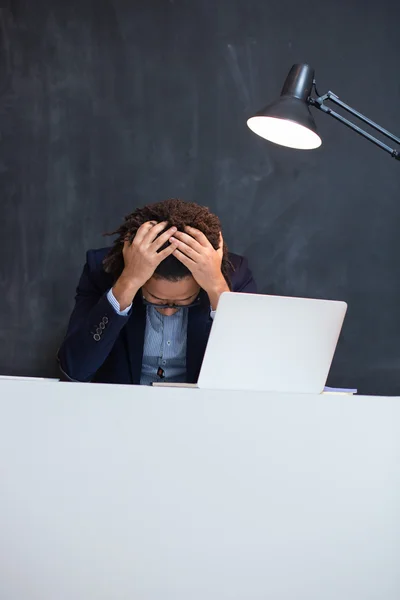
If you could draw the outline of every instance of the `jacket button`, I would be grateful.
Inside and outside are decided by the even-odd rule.
[[[98,333],[97,333],[93,335],[93,339],[97,342],[98,341],[100,341],[101,337]]]
[[[105,325],[102,321],[99,325],[100,329],[103,330],[105,329]]]
[[[107,325],[109,321],[108,318],[109,317],[104,316],[106,317],[103,317],[102,322],[105,324],[103,325]]]
[[[102,330],[99,326],[96,330],[96,334],[100,335],[102,334]]]

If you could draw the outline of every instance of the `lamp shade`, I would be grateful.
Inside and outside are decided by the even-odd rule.
[[[293,65],[285,82],[279,99],[261,110],[247,121],[247,125],[253,132],[274,143],[297,149],[314,149],[321,145],[321,139],[317,133],[316,125],[309,108],[308,103],[312,88],[314,76],[314,70],[308,65]]]

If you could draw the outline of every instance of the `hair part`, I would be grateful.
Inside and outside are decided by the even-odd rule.
[[[122,252],[125,240],[132,242],[140,226],[149,221],[167,221],[166,228],[174,226],[183,233],[185,226],[191,226],[201,231],[207,238],[215,250],[219,248],[221,227],[219,218],[204,206],[174,198],[142,207],[137,209],[125,217],[124,222],[116,231],[104,235],[118,235],[103,262],[105,271],[114,275],[115,281],[123,271],[124,263]],[[192,275],[190,271],[181,261],[171,254],[162,261],[155,270],[154,276],[171,281],[177,281]],[[230,274],[232,266],[228,258],[228,249],[224,242],[221,271],[230,288]],[[168,241],[160,250],[169,245]]]

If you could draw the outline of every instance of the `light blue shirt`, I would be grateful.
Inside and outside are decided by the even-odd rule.
[[[172,382],[186,382],[186,377],[187,323],[189,309],[182,308],[172,315],[168,316],[162,315],[153,306],[146,306],[146,321],[141,378],[140,383],[145,386],[157,381]],[[121,311],[120,306],[110,289],[107,295],[108,301],[117,313],[126,316],[130,310],[132,305]],[[210,316],[214,319],[215,311],[210,310]]]
[[[186,360],[188,309],[182,308],[172,315],[168,316],[161,315],[154,307],[146,306],[146,322],[143,355],[141,378],[140,384],[149,385],[156,381],[186,382]],[[162,376],[158,375],[160,371]]]

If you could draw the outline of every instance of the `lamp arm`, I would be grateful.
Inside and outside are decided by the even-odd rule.
[[[400,138],[399,138],[357,111],[343,102],[333,93],[329,91],[328,93],[317,98],[309,97],[308,102],[309,104],[331,116],[387,152],[391,154],[391,156],[400,161],[400,152],[396,149],[390,147],[338,113],[330,109],[323,101],[329,100],[338,105],[342,108],[381,133],[385,136],[400,144]]]

